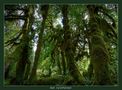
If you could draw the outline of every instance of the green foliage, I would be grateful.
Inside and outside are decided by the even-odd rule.
[[[116,10],[119,7],[114,6],[114,4],[96,5],[98,4],[92,5],[75,5],[77,4],[71,5],[52,5],[54,4],[48,5],[38,5],[40,4],[32,5],[24,5],[20,4],[13,7],[8,6],[5,11],[5,16],[13,20],[5,20],[4,29],[4,51],[5,67],[10,64],[10,68],[9,75],[7,79],[5,79],[5,84],[17,84],[16,75],[18,73],[18,77],[22,80],[23,84],[47,85],[83,85],[104,84],[108,84],[108,78],[111,77],[112,86],[118,84],[118,45],[118,14]],[[33,6],[34,11],[32,16],[26,15],[24,14],[29,10],[27,10],[29,6]],[[19,17],[28,18],[26,19],[16,19],[11,15],[16,15]],[[37,78],[30,78],[31,76],[30,74],[34,75]],[[36,74],[32,72],[34,67]],[[25,79],[21,78],[22,73]],[[25,65],[25,70],[21,70]],[[31,83],[29,79],[34,79]],[[49,8],[47,15],[47,8]],[[21,63],[20,67],[18,63]],[[7,71],[6,67],[4,71]],[[24,26],[22,25],[24,21]],[[23,27],[26,26],[26,29]],[[47,18],[44,17],[47,16]],[[44,14],[45,11],[45,16]]]

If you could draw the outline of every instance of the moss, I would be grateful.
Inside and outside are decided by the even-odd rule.
[[[68,69],[70,74],[76,82],[81,84],[82,82],[81,75],[76,65],[75,64],[73,53],[71,50],[67,50],[66,56]]]
[[[111,80],[110,79],[110,74],[108,68],[109,63],[108,65],[109,61],[109,55],[107,49],[105,45],[105,43],[101,36],[95,35],[91,38],[92,43],[91,58],[92,63],[93,65],[95,78],[95,82],[93,83],[98,84],[110,84]]]

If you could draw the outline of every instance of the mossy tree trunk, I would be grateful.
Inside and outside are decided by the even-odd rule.
[[[88,69],[88,70],[87,74],[89,79],[91,80],[93,76],[93,66],[91,62],[90,63]]]
[[[63,18],[62,22],[63,22],[64,36],[65,43],[64,47],[65,45],[64,51],[66,56],[67,64],[69,71],[69,72],[74,79],[75,80],[79,83],[81,83],[81,75],[76,65],[75,66],[74,57],[74,53],[72,49],[73,49],[72,45],[73,47],[72,42],[70,28],[68,24],[69,23],[68,18],[68,5],[63,5],[62,8],[62,12]]]
[[[95,79],[94,84],[101,85],[106,85],[111,84],[110,74],[108,66],[109,62],[109,54],[106,47],[105,40],[104,42],[103,38],[102,34],[101,34],[103,30],[102,31],[99,27],[99,23],[97,21],[97,14],[98,12],[96,10],[96,6],[94,5],[89,5],[87,6],[89,13],[90,18],[89,23],[89,25],[91,33],[90,37],[91,49],[90,47],[91,51],[90,49],[91,55],[91,62],[93,66]]]
[[[23,84],[24,82],[24,78],[26,66],[28,66],[29,63],[30,65],[29,56],[29,34],[31,27],[32,29],[32,24],[33,20],[32,17],[33,19],[34,7],[33,5],[29,5],[28,4],[27,9],[29,11],[25,12],[26,17],[27,16],[24,23],[22,30],[23,36],[22,35],[22,40],[20,46],[17,48],[21,49],[20,52],[20,56],[21,56],[18,61],[16,67],[16,84]]]
[[[42,6],[41,7],[42,15],[43,21],[42,19],[41,27],[39,35],[39,41],[38,39],[37,49],[35,53],[34,63],[33,66],[32,71],[30,76],[29,81],[32,81],[36,79],[36,72],[38,65],[40,54],[42,46],[43,38],[43,34],[46,20],[48,13],[49,5],[44,5]]]
[[[61,75],[62,74],[61,61],[60,59],[61,55],[60,57],[60,52],[57,48],[57,51],[55,55],[56,55],[55,58],[56,58],[56,62],[58,67],[58,74]]]
[[[63,73],[62,71],[63,75],[66,75],[66,64],[65,57],[63,51],[61,51],[62,61],[62,69]]]

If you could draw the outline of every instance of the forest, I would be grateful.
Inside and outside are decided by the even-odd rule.
[[[4,7],[4,71],[4,84],[7,85],[83,85],[81,86],[90,85],[118,85],[118,77],[119,72],[118,59],[118,28],[118,5],[116,4],[60,4],[5,4]]]

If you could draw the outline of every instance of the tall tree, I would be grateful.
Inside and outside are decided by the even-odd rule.
[[[95,77],[95,81],[94,84],[102,85],[105,84],[111,84],[110,74],[108,64],[109,66],[110,56],[107,49],[105,42],[102,35],[103,30],[100,28],[99,27],[99,22],[97,21],[98,19],[98,7],[95,5],[87,5],[88,10],[90,19],[89,20],[89,26],[91,34],[90,37],[91,37],[90,39],[92,47],[91,45],[90,49],[91,47],[90,53],[91,51],[91,62],[93,65],[94,73]]]
[[[42,5],[41,7],[42,17],[43,19],[41,25],[39,36],[38,44],[37,45],[37,49],[35,53],[34,63],[33,66],[32,71],[30,77],[30,81],[33,81],[34,80],[36,76],[36,72],[38,65],[40,54],[42,46],[43,38],[43,33],[45,28],[45,24],[48,13],[49,5]]]
[[[30,62],[28,58],[29,56],[29,33],[32,27],[33,17],[34,10],[34,6],[33,5],[29,5],[28,4],[27,9],[29,11],[25,12],[26,18],[23,26],[22,31],[23,36],[22,37],[20,46],[17,48],[22,50],[20,50],[20,56],[21,56],[18,61],[16,67],[16,84],[23,84],[24,80],[25,71],[26,67],[26,65],[30,64]]]
[[[70,27],[68,23],[69,23],[68,16],[68,5],[63,5],[62,8],[62,12],[63,18],[62,22],[63,22],[64,36],[65,43],[64,47],[65,45],[64,49],[67,61],[68,68],[71,75],[74,79],[75,80],[79,83],[81,83],[81,75],[75,63],[74,58],[73,48],[71,36]]]

